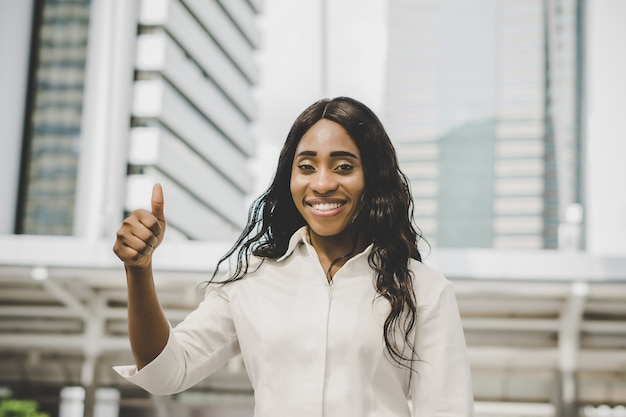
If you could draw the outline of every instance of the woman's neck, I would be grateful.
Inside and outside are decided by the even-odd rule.
[[[309,229],[309,240],[316,252],[329,282],[335,274],[350,258],[364,250],[366,246],[360,236],[355,237],[351,232],[347,231],[335,236],[323,236],[317,235]]]

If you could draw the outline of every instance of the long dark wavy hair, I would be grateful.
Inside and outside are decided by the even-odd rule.
[[[388,300],[391,310],[384,324],[384,341],[389,355],[396,364],[410,368],[417,354],[409,335],[416,325],[417,311],[412,272],[409,267],[410,259],[422,260],[416,243],[421,236],[413,223],[413,202],[408,181],[399,168],[395,150],[380,120],[367,106],[356,100],[346,97],[338,97],[333,99],[323,99],[311,105],[298,116],[291,128],[280,154],[275,176],[269,188],[255,200],[250,207],[246,226],[234,245],[219,261],[215,272],[210,282],[214,281],[220,265],[236,254],[236,265],[226,280],[219,283],[227,283],[241,279],[248,273],[250,254],[261,258],[277,259],[286,253],[291,236],[306,223],[293,202],[290,190],[290,179],[296,147],[303,136],[320,119],[327,119],[340,124],[354,141],[361,154],[365,183],[361,206],[354,220],[352,230],[373,247],[367,261],[376,273],[375,286],[379,296]],[[402,335],[404,346],[397,342],[398,329]]]

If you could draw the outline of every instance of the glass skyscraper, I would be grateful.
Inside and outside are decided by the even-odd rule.
[[[34,34],[30,91],[28,105],[30,113],[25,126],[23,152],[21,188],[16,229],[20,233],[66,235],[72,235],[81,132],[81,119],[86,60],[89,16],[89,0],[71,2],[56,0],[49,0],[36,10],[35,19],[36,36]]]
[[[582,8],[580,0],[390,0],[386,122],[398,151],[401,167],[411,180],[416,206],[416,221],[431,244],[438,247],[527,248],[556,248],[563,245],[563,232],[568,223],[581,222],[580,209],[582,194],[580,175],[582,92]]]

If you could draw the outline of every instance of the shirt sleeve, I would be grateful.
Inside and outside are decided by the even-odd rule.
[[[474,415],[472,383],[466,345],[461,320],[453,286],[448,280],[445,284],[439,296],[433,304],[421,307],[418,311],[418,325],[416,333],[415,346],[418,358],[415,367],[416,372],[412,374],[411,389],[413,415],[423,417],[470,417]]]
[[[211,285],[207,291],[204,299],[196,309],[191,313],[177,326],[171,330],[166,345],[160,354],[151,362],[140,370],[134,365],[113,367],[116,372],[129,381],[156,395],[167,395],[183,391],[196,384],[219,369],[229,360],[240,352],[234,324],[230,310],[228,295],[224,286]]]

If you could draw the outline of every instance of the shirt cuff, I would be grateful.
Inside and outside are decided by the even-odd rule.
[[[163,388],[161,381],[166,381],[171,378],[171,369],[177,362],[175,353],[177,344],[170,324],[170,329],[168,339],[165,346],[158,356],[140,370],[138,370],[136,365],[128,365],[114,366],[113,370],[126,380],[142,388],[151,393],[159,395],[162,394],[169,394],[169,392],[161,392]]]

